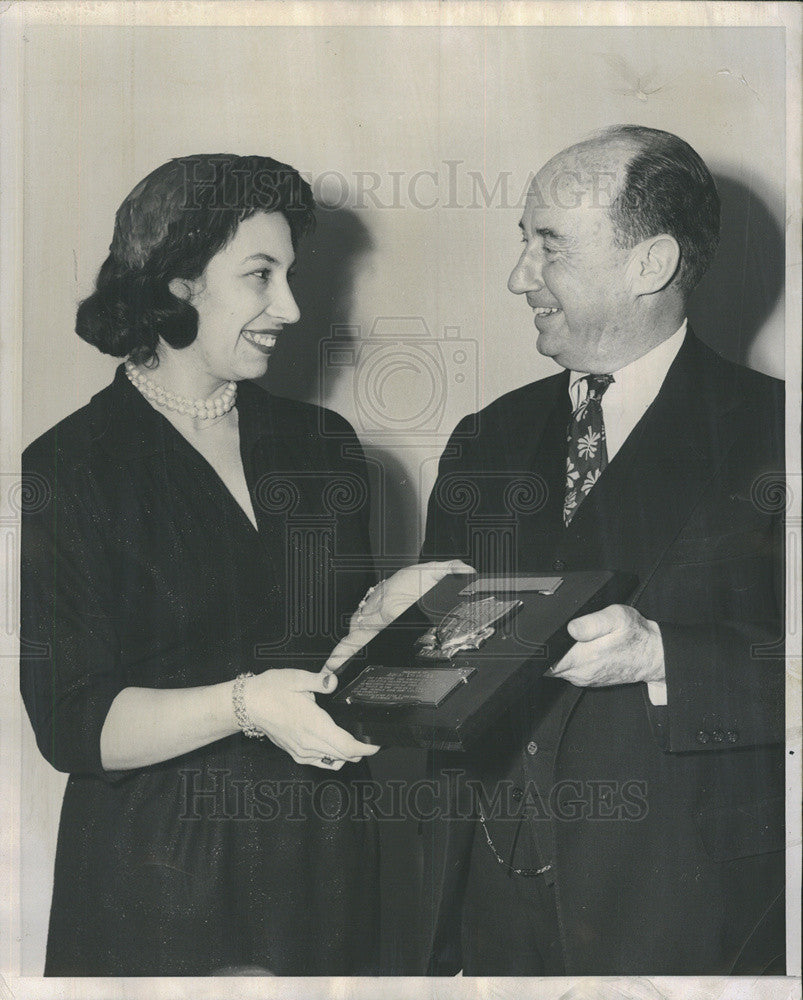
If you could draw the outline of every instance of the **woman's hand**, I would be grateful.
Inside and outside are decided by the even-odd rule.
[[[403,568],[370,590],[351,619],[349,633],[340,641],[326,661],[324,670],[336,671],[352,656],[362,648],[377,634],[415,603],[444,577],[451,574],[472,574],[477,571],[459,559],[445,562],[431,562]]]
[[[329,715],[315,703],[315,692],[331,694],[337,686],[337,678],[325,667],[319,674],[297,669],[271,669],[247,680],[243,690],[246,711],[253,723],[265,732],[272,742],[288,753],[297,763],[337,770],[347,761],[354,762],[378,752],[379,746],[362,743],[336,725]]]
[[[332,693],[338,685],[333,672],[370,640],[448,574],[467,574],[476,572],[458,559],[450,562],[434,562],[406,567],[370,591],[352,618],[348,635],[337,645],[320,674],[294,669],[272,669],[247,680],[243,689],[246,710],[251,720],[298,763],[338,770],[345,761],[357,761],[378,751],[379,747],[361,743],[340,727],[315,702],[314,693]],[[236,733],[239,729],[232,704],[232,681],[195,688],[168,689],[124,688],[113,701],[101,731],[100,744],[101,765],[108,771],[129,770],[169,760]]]

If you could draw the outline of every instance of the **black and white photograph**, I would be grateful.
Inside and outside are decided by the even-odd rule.
[[[117,997],[536,997],[540,1000],[796,1000],[800,997],[801,667],[801,9],[793,3],[374,2],[19,2],[0,9],[0,524],[3,534],[0,754],[0,998]]]

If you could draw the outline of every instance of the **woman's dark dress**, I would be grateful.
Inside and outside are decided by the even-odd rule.
[[[22,458],[28,502],[23,516],[21,689],[41,751],[54,766],[70,773],[61,816],[45,975],[204,975],[226,966],[261,966],[278,975],[374,974],[378,924],[376,829],[358,786],[369,774],[364,764],[346,765],[339,773],[299,765],[269,741],[236,735],[160,765],[124,772],[107,773],[101,766],[98,737],[114,697],[125,687],[177,688],[219,683],[244,672],[291,666],[318,671],[372,578],[368,536],[368,491],[361,449],[348,423],[328,411],[271,396],[249,382],[241,383],[237,400],[243,464],[259,529],[258,533],[209,464],[131,386],[120,367],[114,383],[31,445]]]

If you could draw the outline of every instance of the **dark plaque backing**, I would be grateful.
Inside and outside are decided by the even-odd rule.
[[[637,586],[633,575],[604,571],[584,571],[508,577],[471,577],[452,575],[446,577],[339,669],[339,687],[332,696],[317,696],[336,723],[367,743],[449,750],[466,749],[512,705],[523,697],[545,670],[557,662],[574,643],[565,627],[570,620],[615,603],[625,603]]]

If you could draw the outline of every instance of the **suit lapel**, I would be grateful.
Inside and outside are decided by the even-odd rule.
[[[529,569],[548,570],[552,564],[555,532],[556,527],[562,532],[561,515],[563,486],[565,479],[565,440],[570,411],[568,388],[569,372],[565,372],[539,385],[539,395],[531,400],[531,405],[520,408],[517,438],[512,438],[506,443],[505,454],[496,457],[503,471],[500,481],[503,487],[513,479],[520,476],[532,485],[537,501],[530,508],[526,503],[516,511],[515,493],[494,496],[493,507],[496,511],[509,511],[515,522],[516,537],[510,543],[512,563],[506,568],[517,573]]]
[[[689,333],[658,395],[578,511],[569,530],[570,540],[579,547],[593,538],[592,551],[599,545],[598,556],[614,562],[602,562],[608,568],[630,568],[639,575],[639,594],[695,507],[704,487],[713,476],[732,439],[726,414],[739,404],[722,383],[720,360]]]
[[[511,409],[502,416],[508,430],[500,435],[502,439],[501,453],[487,456],[491,461],[491,467],[500,467],[505,470],[517,472],[536,468],[545,430],[554,415],[554,409],[565,404],[567,421],[569,412],[568,394],[569,372],[565,371],[533,384],[534,395],[522,406],[512,393]]]

